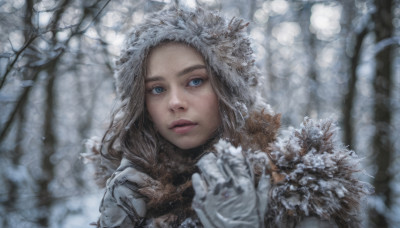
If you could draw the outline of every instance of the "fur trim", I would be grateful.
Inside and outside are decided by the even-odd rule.
[[[215,152],[214,145],[220,138],[216,137],[200,148],[196,148],[191,151],[182,151],[161,138],[157,139],[162,142],[157,164],[152,170],[141,170],[155,180],[149,180],[145,186],[141,186],[137,191],[147,199],[147,219],[154,218],[151,222],[157,227],[155,224],[160,224],[167,221],[176,227],[189,217],[197,221],[196,216],[191,206],[192,200],[194,196],[191,180],[191,176],[198,171],[195,164],[202,155],[207,152]],[[229,141],[244,148],[249,151],[247,155],[254,168],[256,178],[260,177],[268,160],[267,153],[260,151],[269,144],[275,141],[279,126],[280,115],[272,116],[263,112],[253,112],[249,116],[244,127],[236,136],[236,138],[229,139]],[[104,160],[98,151],[99,145],[97,144],[89,143],[90,155],[90,159],[98,170],[98,175],[97,180],[108,177],[115,171],[116,167],[112,166],[106,166],[111,169],[106,169],[99,161]],[[97,183],[105,183],[104,180]],[[97,148],[92,145],[97,145]]]
[[[252,165],[257,184],[258,177],[264,172],[271,174],[272,185],[269,194],[269,204],[265,220],[266,227],[294,227],[306,217],[314,217],[336,223],[340,227],[359,227],[359,208],[361,200],[365,195],[371,194],[373,190],[371,186],[358,180],[353,174],[360,171],[358,167],[360,160],[354,152],[349,150],[338,141],[338,129],[335,124],[328,120],[314,121],[306,118],[299,129],[290,129],[287,134],[279,138],[275,137],[279,126],[279,115],[273,116],[260,112],[253,112],[247,121],[243,131],[237,134],[237,138],[228,140],[234,144],[245,145],[246,155]],[[145,218],[156,227],[166,223],[177,227],[186,220],[198,221],[191,205],[194,194],[191,183],[191,176],[196,170],[195,164],[203,152],[214,151],[213,146],[218,137],[217,137],[202,148],[198,148],[190,153],[184,153],[165,141],[157,165],[152,171],[144,171],[154,179],[137,190],[147,199],[148,212]],[[92,161],[99,161],[94,157],[90,157]]]
[[[271,158],[273,163],[279,170],[279,174],[284,176],[284,180],[274,186],[271,192],[270,210],[267,214],[269,222],[279,227],[279,224],[295,224],[301,219],[307,216],[316,216],[321,219],[333,221],[340,227],[359,227],[359,208],[362,197],[372,192],[372,187],[368,184],[360,181],[354,177],[355,173],[360,171],[359,166],[360,160],[354,152],[349,150],[338,142],[338,129],[335,124],[328,120],[314,121],[306,118],[299,129],[291,129],[286,137],[278,140],[272,147]]]
[[[132,96],[132,91],[131,87],[135,82],[143,73],[143,66],[151,48],[156,46],[165,41],[173,41],[185,43],[193,47],[201,53],[204,58],[206,63],[215,73],[226,87],[229,88],[229,93],[237,100],[231,104],[238,108],[243,108],[243,103],[246,108],[251,107],[255,101],[256,97],[252,88],[257,85],[257,81],[260,73],[255,66],[255,61],[248,37],[244,28],[249,25],[239,18],[234,18],[229,21],[217,13],[206,11],[200,8],[195,9],[177,8],[172,5],[154,15],[150,15],[142,24],[137,26],[129,35],[124,48],[122,49],[120,57],[116,62],[116,68],[115,75],[117,87],[117,91],[121,100],[129,100]]]

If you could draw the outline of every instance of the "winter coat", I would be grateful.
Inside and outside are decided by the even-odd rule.
[[[264,215],[264,227],[308,227],[316,225],[320,227],[360,227],[360,204],[364,195],[371,193],[371,187],[357,179],[355,173],[360,171],[359,160],[354,152],[349,150],[338,141],[338,129],[333,122],[326,120],[315,121],[306,118],[299,129],[290,129],[284,134],[278,134],[280,116],[255,111],[248,118],[244,128],[238,131],[235,138],[226,139],[236,147],[240,146],[246,159],[250,162],[256,186],[263,172],[270,177],[270,188],[262,194],[267,194],[268,208]],[[215,138],[202,148],[193,152],[192,156],[186,156],[175,147],[166,142],[162,148],[157,166],[150,172],[144,173],[128,160],[124,158],[118,167],[107,181],[105,194],[100,207],[101,216],[98,225],[102,227],[140,227],[144,226],[155,227],[203,227],[192,207],[192,202],[194,195],[191,179],[192,174],[199,172],[195,165],[205,153],[219,153],[213,146],[219,139]],[[97,161],[97,166],[106,177],[112,167],[106,160],[94,154],[91,159]]]

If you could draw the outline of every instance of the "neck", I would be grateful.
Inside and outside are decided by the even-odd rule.
[[[196,161],[201,158],[204,154],[209,152],[213,150],[213,145],[218,141],[220,137],[220,133],[216,132],[213,136],[204,143],[199,146],[193,148],[187,149],[182,149],[172,144],[168,141],[163,138],[161,137],[163,136],[158,135],[159,139],[159,142],[162,142],[160,147],[161,151],[169,153],[174,153],[174,156],[178,155],[180,157]]]

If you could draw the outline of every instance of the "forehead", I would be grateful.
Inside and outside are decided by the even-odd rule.
[[[153,71],[161,68],[163,70],[167,69],[187,67],[194,64],[200,64],[205,65],[203,57],[196,49],[186,44],[182,43],[172,42],[168,42],[153,48],[150,52],[148,56],[147,66],[147,71]]]

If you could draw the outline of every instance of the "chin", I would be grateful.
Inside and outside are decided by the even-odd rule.
[[[177,146],[179,148],[183,150],[189,150],[197,147],[201,145],[202,144],[194,144],[196,145],[189,144],[185,144],[181,145],[183,144],[179,145],[175,144],[175,146]]]
[[[179,143],[174,143],[174,145],[183,150],[188,150],[196,148],[204,144],[204,142],[177,142]]]

